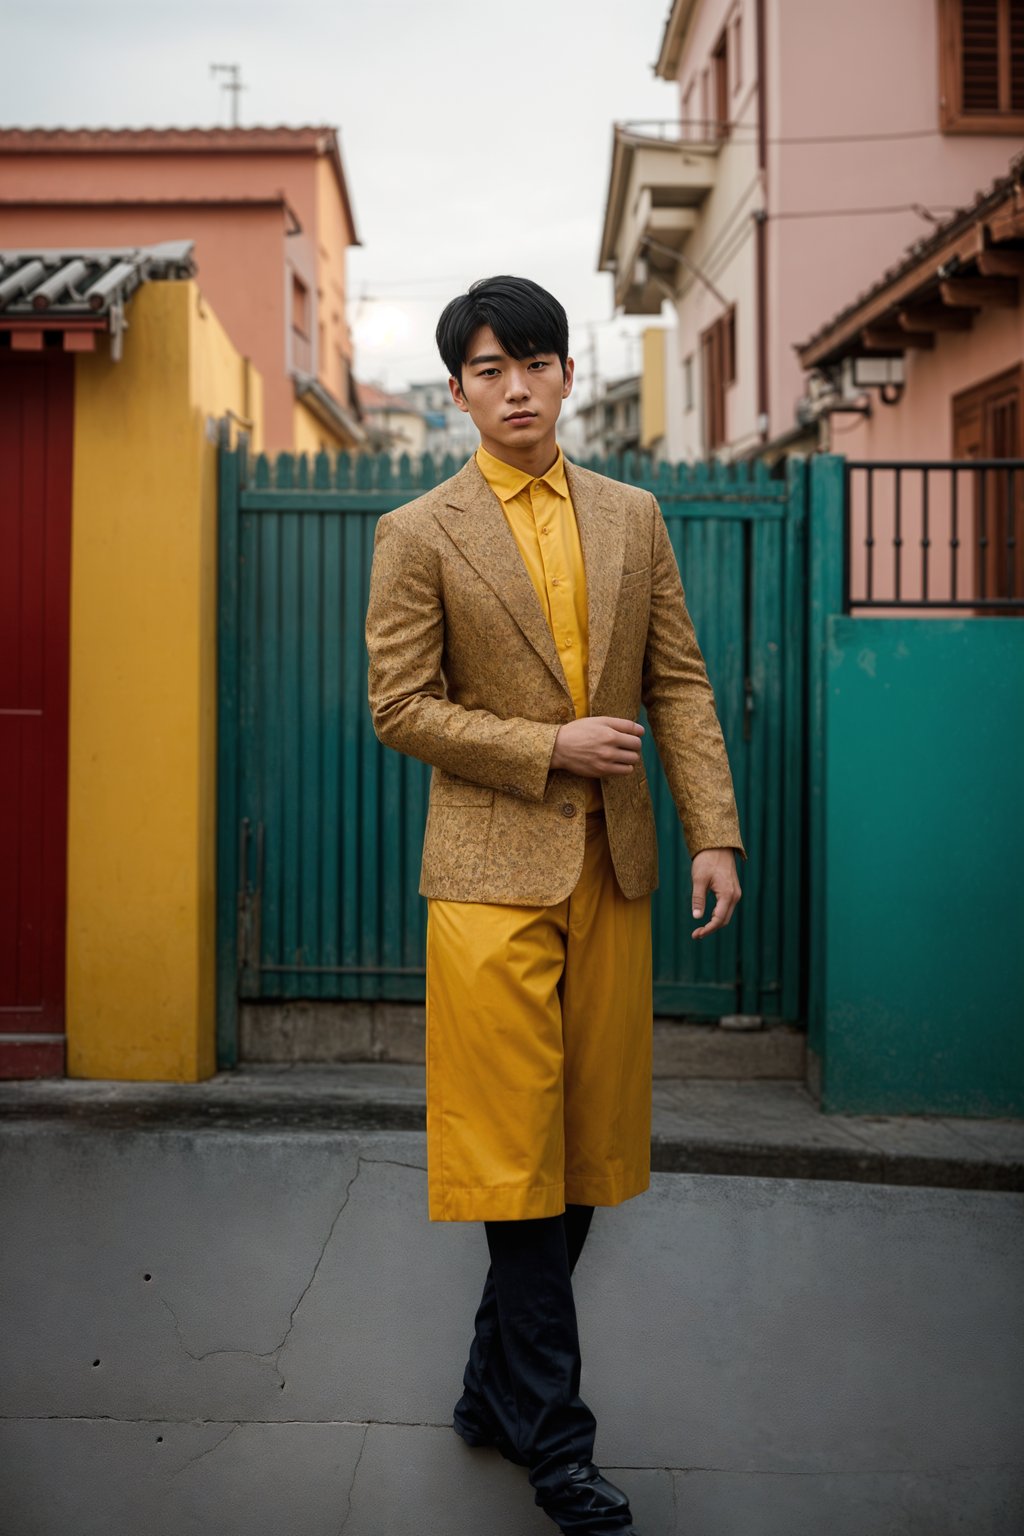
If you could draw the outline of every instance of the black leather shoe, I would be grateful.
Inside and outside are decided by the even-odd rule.
[[[555,1522],[566,1536],[600,1536],[614,1532],[624,1536],[638,1536],[631,1522],[632,1518],[627,1495],[603,1476],[595,1463],[566,1463],[536,1492],[536,1502]]]
[[[464,1396],[456,1405],[453,1415],[453,1428],[470,1448],[496,1448],[504,1458],[518,1465],[528,1465],[526,1459],[520,1456],[512,1442],[502,1431],[486,1410],[474,1404]]]

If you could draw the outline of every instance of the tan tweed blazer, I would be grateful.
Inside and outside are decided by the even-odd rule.
[[[581,874],[585,840],[584,779],[548,767],[559,725],[576,717],[551,631],[499,501],[472,457],[453,478],[382,518],[377,525],[366,622],[371,720],[381,742],[433,765],[419,889],[422,896],[501,904],[554,905],[570,894]],[[733,847],[745,858],[729,764],[709,682],[661,510],[653,494],[567,463],[566,472],[583,548],[588,600],[589,690],[592,714],[637,719],[643,702],[692,857],[706,847]],[[642,763],[630,774],[602,779],[608,837],[617,879],[627,898],[640,897],[658,885],[656,830],[648,785]]]

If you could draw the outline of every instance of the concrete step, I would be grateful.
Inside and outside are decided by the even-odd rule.
[[[386,1002],[354,1003],[291,1001],[284,1003],[244,1003],[240,1010],[240,1055],[243,1062],[264,1064],[374,1062],[422,1064],[424,1060],[424,1009],[419,1005]],[[780,1079],[804,1081],[806,1070],[805,1031],[788,1024],[770,1024],[756,1029],[736,1029],[713,1023],[690,1023],[671,1018],[657,1018],[654,1030],[654,1077],[726,1079]]]
[[[652,1167],[656,1172],[729,1175],[1002,1191],[1024,1191],[1024,1121],[824,1114],[803,1084],[789,1081],[661,1078],[653,1084]],[[116,1131],[143,1130],[238,1131],[251,1134],[304,1133],[422,1132],[425,1126],[424,1071],[418,1064],[353,1063],[313,1066],[247,1065],[196,1084],[99,1082],[54,1079],[0,1084],[0,1120]]]

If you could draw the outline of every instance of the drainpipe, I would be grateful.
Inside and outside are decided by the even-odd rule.
[[[769,433],[768,332],[767,238],[767,215],[768,191],[767,166],[766,63],[766,0],[755,0],[757,90],[758,166],[760,174],[763,206],[755,215],[756,313],[757,357],[757,401],[761,442],[767,442]]]

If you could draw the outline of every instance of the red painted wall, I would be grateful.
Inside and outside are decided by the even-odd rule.
[[[0,358],[0,1077],[26,1077],[64,1074],[67,784],[72,452],[74,360],[66,355]]]

